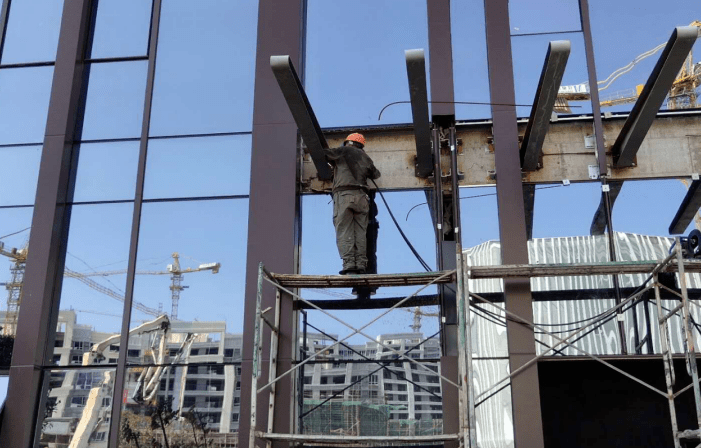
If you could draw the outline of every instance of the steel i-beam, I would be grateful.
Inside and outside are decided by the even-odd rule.
[[[416,176],[424,178],[428,177],[433,171],[433,163],[431,141],[431,135],[427,94],[427,88],[425,62],[425,58],[423,49],[405,50],[406,62],[412,112],[416,145]]]
[[[272,70],[300,132],[316,168],[319,180],[330,180],[333,176],[333,172],[326,161],[323,151],[328,145],[311,106],[291,60],[287,54],[279,56],[271,56],[270,63]]]
[[[527,239],[532,239],[533,231],[534,209],[535,196],[536,184],[523,184],[523,195],[526,227]]]
[[[698,34],[698,28],[694,26],[676,27],[622,129],[611,150],[615,168],[629,167],[634,165],[636,155],[662,104],[695,42]]]
[[[542,152],[543,142],[548,131],[555,102],[564,73],[570,52],[571,46],[570,41],[551,41],[549,45],[529,119],[521,146],[520,152],[522,171],[533,171],[539,168]]]
[[[590,228],[590,235],[603,235],[607,227],[606,210],[606,206],[604,198],[602,197],[599,206],[596,211]],[[609,199],[611,208],[613,213],[613,207],[623,185],[623,181],[609,181],[607,185],[609,186]]]
[[[701,180],[694,180],[691,184],[672,222],[669,227],[669,234],[679,234],[683,233],[690,223],[701,206]]]

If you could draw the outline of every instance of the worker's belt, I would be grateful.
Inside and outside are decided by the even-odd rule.
[[[357,186],[340,186],[333,189],[332,193],[340,192],[343,191],[360,190],[366,193],[367,194],[368,193],[368,189],[367,187]]]

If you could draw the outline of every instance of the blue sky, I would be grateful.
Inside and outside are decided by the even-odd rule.
[[[347,1],[309,0],[305,88],[322,127],[402,123],[411,121],[409,105],[392,106],[378,122],[378,111],[389,102],[408,99],[404,49],[427,48],[426,0],[365,0]],[[186,0],[164,0],[150,136],[251,131],[256,0],[194,2]],[[248,202],[245,198],[145,204],[143,212],[137,270],[164,270],[174,250],[182,254],[181,264],[195,268],[200,262],[221,262],[221,273],[186,274],[179,313],[181,319],[225,320],[230,332],[241,332]],[[151,199],[246,195],[249,181],[250,135],[150,140],[145,196]],[[673,28],[701,18],[698,0],[679,0],[662,8],[655,0],[590,1],[598,77],[602,78],[670,37]],[[92,66],[83,139],[134,138],[140,136],[146,62],[133,60]],[[67,267],[84,272],[126,269],[132,204],[76,205],[68,245]],[[42,143],[53,68],[0,69],[0,129],[0,144]],[[139,142],[83,143],[77,175],[76,201],[133,199]],[[455,100],[489,102],[482,0],[452,0]],[[54,59],[61,2],[54,0],[13,0],[2,64]],[[678,180],[627,182],[614,209],[615,230],[664,235],[686,188]],[[536,194],[534,237],[586,235],[601,195],[598,182],[544,190]],[[100,0],[93,57],[137,56],[146,54],[150,9],[142,0]],[[562,84],[577,84],[588,80],[581,33],[512,37],[517,104],[531,104],[549,40],[570,39],[573,48]],[[302,272],[331,274],[339,270],[328,195],[303,197]],[[572,31],[580,28],[576,0],[510,0],[512,34]],[[0,206],[32,204],[40,154],[40,146],[0,148]],[[467,247],[499,237],[496,199],[493,187],[461,188],[461,196],[480,196],[462,200],[464,243]],[[65,279],[61,308],[105,312],[115,317],[80,311],[78,321],[105,331],[118,331],[122,304],[72,279]],[[387,199],[406,233],[428,263],[435,265],[433,234],[427,206],[420,206],[405,219],[408,210],[425,200],[424,192],[387,193]],[[380,204],[379,272],[401,272],[421,270]],[[148,306],[170,309],[169,276],[139,275],[134,298]],[[0,209],[0,237],[31,226],[31,208]],[[645,81],[657,58],[652,56],[616,82],[610,91],[630,88]],[[370,334],[407,331],[412,315],[399,310],[368,330]],[[488,118],[491,110],[485,106],[457,106],[457,119]],[[336,324],[312,312],[311,321],[334,333],[345,334]],[[95,280],[118,292],[124,290],[125,276]],[[1,240],[11,247],[24,245],[27,231]],[[375,312],[347,312],[343,318],[357,324]],[[380,290],[377,297],[404,295],[409,289]],[[8,279],[7,262],[0,262],[0,283]],[[425,319],[425,333],[438,327]],[[591,111],[585,102],[573,113]],[[527,116],[530,108],[518,107],[519,116]],[[134,320],[149,318],[144,314],[134,313]],[[330,298],[313,292],[309,298]]]

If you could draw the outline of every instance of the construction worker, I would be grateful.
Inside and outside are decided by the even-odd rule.
[[[363,135],[356,133],[351,133],[345,140],[343,146],[325,150],[326,159],[333,166],[334,172],[332,192],[334,207],[334,223],[339,254],[343,261],[343,268],[339,274],[361,274],[365,272],[368,263],[366,234],[368,225],[369,203],[367,179],[376,179],[380,177],[380,173],[364,150],[365,142]]]

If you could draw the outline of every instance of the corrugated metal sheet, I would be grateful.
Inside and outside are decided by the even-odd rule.
[[[503,321],[503,314],[494,306],[482,304],[481,309],[502,316],[498,319],[490,316],[491,322],[481,315],[473,314],[471,319],[475,361],[475,386],[477,395],[508,374],[508,360],[492,358],[508,357],[508,351],[505,327],[493,322],[497,320]],[[608,238],[604,236],[579,236],[575,237],[540,238],[528,242],[530,264],[581,263],[608,262]],[[614,306],[614,299],[538,302],[533,305],[534,321],[560,337],[586,324],[589,319],[599,315]],[[511,423],[511,389],[507,388],[477,407],[478,442],[482,448],[513,447],[513,433]],[[616,232],[615,242],[620,261],[661,260],[667,255],[673,242],[672,238]],[[532,291],[583,290],[593,291],[613,288],[611,277],[603,276],[571,276],[573,277],[531,278]],[[577,346],[593,354],[620,354],[620,343],[615,318],[579,340]],[[467,266],[501,265],[501,246],[499,241],[490,241],[463,251]],[[476,293],[503,292],[503,282],[498,279],[469,280],[469,290]],[[680,319],[670,319],[670,334],[673,351],[683,353]],[[660,350],[656,307],[653,300],[649,308],[655,353]],[[637,287],[648,277],[640,274],[619,276],[621,287]],[[624,314],[628,347],[634,347],[634,332],[632,312],[628,311]],[[536,349],[539,354],[547,350],[543,344],[554,345],[557,341],[548,335],[538,334]],[[642,305],[637,306],[640,338],[647,335]],[[689,288],[701,288],[701,274],[686,275]],[[574,348],[565,348],[561,351],[567,355],[583,355]],[[697,322],[701,321],[698,307],[692,307],[692,314]],[[676,305],[673,301],[664,301],[664,305],[670,309]],[[697,334],[697,345],[701,341]]]

